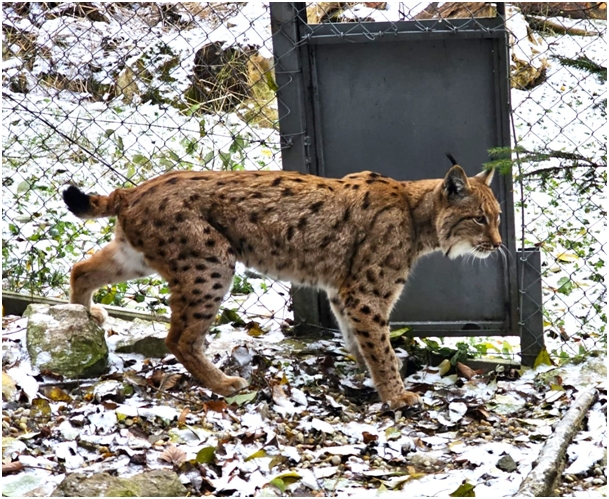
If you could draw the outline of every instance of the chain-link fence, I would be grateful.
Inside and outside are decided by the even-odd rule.
[[[281,168],[275,64],[268,3],[213,3],[89,2],[69,3],[3,2],[3,289],[37,295],[67,297],[70,267],[111,239],[113,221],[78,221],[66,211],[59,194],[65,183],[74,183],[85,190],[107,193],[118,187],[127,187],[172,169],[252,170]],[[530,3],[508,5],[502,10],[510,36],[515,195],[521,247],[538,246],[542,253],[544,325],[553,349],[568,355],[601,346],[606,341],[604,309],[607,289],[603,279],[605,248],[602,238],[606,226],[602,188],[606,182],[605,122],[606,102],[604,95],[606,13],[602,3]],[[365,32],[371,21],[432,20],[460,29],[457,20],[469,19],[473,23],[498,14],[496,4],[464,2],[448,3],[325,2],[307,5],[309,31],[336,23],[351,23]],[[239,267],[226,309],[228,320],[252,318],[260,322],[290,320],[290,285],[266,279]],[[168,287],[157,277],[101,288],[95,301],[163,313],[167,311]],[[371,41],[384,34],[369,31]]]

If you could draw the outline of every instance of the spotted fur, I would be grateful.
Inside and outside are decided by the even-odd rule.
[[[382,400],[395,407],[417,404],[419,396],[405,390],[396,356],[389,342],[389,314],[416,259],[437,249],[450,258],[469,253],[481,258],[490,255],[502,244],[499,232],[499,206],[489,186],[493,173],[484,172],[468,179],[459,165],[453,166],[444,179],[402,182],[371,172],[352,174],[337,180],[290,172],[169,172],[131,189],[118,189],[108,196],[87,195],[70,186],[63,194],[68,207],[81,218],[118,217],[115,239],[92,257],[75,265],[71,274],[71,302],[91,307],[91,294],[101,286],[158,272],[170,285],[171,326],[166,341],[168,348],[203,385],[226,396],[248,385],[243,378],[226,376],[204,356],[204,338],[231,284],[237,260],[270,276],[325,290],[348,347],[361,366],[368,368]],[[102,308],[94,305],[91,311],[100,323],[105,317]]]

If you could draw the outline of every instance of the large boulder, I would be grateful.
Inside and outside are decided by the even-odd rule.
[[[28,317],[26,344],[33,366],[41,370],[47,370],[71,378],[82,378],[98,376],[106,371],[108,363],[108,349],[105,339],[104,331],[93,319],[84,306],[74,304],[56,305],[30,304],[23,315]]]
[[[68,475],[51,495],[55,497],[184,497],[187,491],[180,481],[178,476],[175,472],[167,470],[153,470],[126,478],[121,478],[104,473],[94,475],[89,477],[76,473]]]

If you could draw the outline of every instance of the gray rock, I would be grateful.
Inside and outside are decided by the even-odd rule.
[[[164,341],[168,333],[167,327],[161,323],[156,323],[135,319],[126,334],[115,340],[116,341],[115,348],[115,353],[131,353],[140,354],[148,358],[161,358],[165,356],[169,353]]]
[[[509,454],[504,454],[498,461],[496,465],[500,470],[507,472],[512,472],[517,470],[518,466],[517,464]]]
[[[188,490],[183,486],[175,472],[168,470],[153,470],[125,478],[121,478],[104,473],[93,475],[89,477],[76,473],[68,475],[59,485],[52,494],[53,497],[184,497]]]
[[[24,314],[28,319],[26,339],[27,348],[34,367],[51,371],[72,378],[92,377],[100,375],[106,371],[108,362],[108,349],[105,339],[104,331],[92,318],[84,306],[73,304],[58,305],[30,304]]]

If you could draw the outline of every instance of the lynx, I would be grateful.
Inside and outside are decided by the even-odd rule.
[[[219,172],[179,171],[167,173],[129,189],[117,189],[108,196],[87,195],[72,185],[62,193],[69,210],[82,219],[117,216],[115,239],[87,260],[76,264],[72,269],[70,302],[85,305],[100,324],[107,315],[101,307],[91,304],[92,293],[101,286],[157,273],[167,281],[170,289],[171,326],[165,342],[169,350],[201,384],[218,394],[227,396],[247,386],[245,378],[227,376],[204,356],[205,337],[231,284],[237,260],[275,278],[325,290],[348,349],[362,368],[367,367],[382,401],[394,409],[419,404],[419,395],[405,390],[397,358],[390,344],[389,315],[417,258],[437,250],[452,259],[464,254],[486,259],[503,244],[498,230],[500,207],[489,186],[493,175],[488,170],[470,178],[449,154],[453,166],[442,180],[399,181],[368,171],[333,179],[286,171],[263,171]]]

